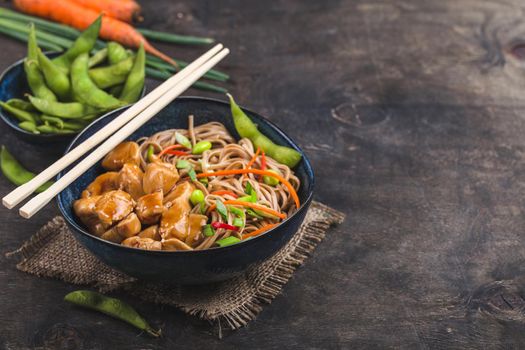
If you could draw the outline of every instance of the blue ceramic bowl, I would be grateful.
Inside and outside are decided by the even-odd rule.
[[[301,181],[301,187],[298,192],[302,204],[298,211],[286,219],[278,226],[252,239],[230,246],[198,251],[149,251],[124,246],[106,241],[88,233],[75,215],[72,209],[73,202],[80,197],[82,190],[100,174],[104,171],[100,164],[95,165],[69,186],[58,197],[59,208],[75,236],[86,248],[105,263],[129,275],[145,280],[181,284],[200,284],[225,280],[241,274],[253,265],[258,264],[272,256],[289,241],[302,223],[313,196],[314,176],[309,160],[300,148],[274,124],[256,113],[243,109],[258,125],[260,130],[276,143],[294,148],[303,155],[301,162],[294,170]],[[194,97],[181,97],[172,102],[129,138],[133,140],[167,129],[176,128],[187,128],[187,117],[192,113],[195,117],[195,124],[198,125],[212,121],[222,122],[232,134],[238,139],[231,117],[229,104],[218,100]],[[101,117],[83,130],[69,146],[68,151],[87,139],[121,113],[126,107]]]
[[[0,101],[6,101],[13,98],[25,99],[25,94],[30,92],[23,65],[24,58],[17,61],[5,70],[0,77]],[[0,108],[0,118],[20,137],[28,141],[42,143],[70,140],[77,134],[34,134],[19,127],[17,119],[7,112]],[[60,52],[47,52],[45,53],[48,57],[53,58],[61,54]],[[142,96],[144,97],[145,87],[142,92]]]

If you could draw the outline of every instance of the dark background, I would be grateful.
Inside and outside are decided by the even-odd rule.
[[[98,314],[73,308],[61,301],[64,295],[76,287],[19,273],[12,262],[0,255],[0,347],[8,349],[33,348],[137,349],[184,348],[458,348],[525,348],[524,248],[521,238],[524,226],[525,158],[525,70],[525,6],[522,1],[443,0],[383,1],[160,1],[143,1],[147,27],[187,34],[208,35],[227,45],[233,53],[219,66],[234,78],[227,86],[241,103],[268,116],[290,134],[306,150],[315,167],[318,183],[316,199],[348,214],[346,222],[332,232],[285,287],[282,294],[249,325],[218,340],[214,327],[171,308],[152,305],[118,295],[134,305],[153,325],[162,327],[165,336],[159,340],[141,336],[131,327]],[[14,250],[58,211],[53,203],[31,220],[21,219],[16,211],[0,210],[0,252]],[[20,141],[0,124],[0,138],[30,169],[38,171],[60,156],[63,147],[36,146]],[[1,37],[0,69],[25,55],[24,45]],[[158,46],[175,57],[192,60],[205,48]],[[5,194],[14,187],[0,178],[0,193]],[[188,91],[187,95],[211,95],[196,91]]]

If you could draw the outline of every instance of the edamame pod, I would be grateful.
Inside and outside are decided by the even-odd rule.
[[[128,52],[123,46],[116,42],[110,42],[107,44],[108,56],[108,60],[111,65],[116,64],[122,61],[127,58],[128,58]]]
[[[15,108],[29,112],[35,112],[37,111],[31,103],[27,101],[21,99],[15,98],[13,98],[5,102],[6,104]]]
[[[108,54],[108,49],[106,48],[102,48],[104,49],[99,50],[93,55],[89,58],[88,65],[89,68],[91,68],[101,63],[107,58]]]
[[[18,186],[22,185],[26,183],[35,177],[35,174],[26,170],[10,153],[5,146],[2,145],[0,153],[0,167],[4,176],[14,184]],[[44,191],[53,184],[51,182],[47,182],[38,188],[35,192],[39,193]]]
[[[69,69],[73,61],[81,54],[90,52],[93,48],[97,40],[99,32],[101,27],[102,19],[102,14],[84,31],[81,34],[75,41],[71,47],[63,54],[53,60],[55,64],[65,69]]]
[[[70,293],[65,296],[64,300],[73,304],[101,312],[107,315],[121,320],[128,323],[141,330],[155,337],[160,336],[160,331],[156,331],[148,324],[146,320],[139,315],[131,306],[118,299],[108,297],[96,292],[85,290],[79,290]]]
[[[54,93],[46,86],[43,74],[40,72],[37,61],[25,59],[24,62],[24,68],[28,84],[34,96],[51,101],[56,101],[57,99]]]
[[[37,43],[35,27],[33,23],[30,24],[30,29],[28,37],[27,48],[27,59],[33,60],[37,60],[39,48]]]
[[[64,118],[72,119],[81,118],[88,115],[98,112],[99,111],[89,106],[83,104],[79,102],[72,102],[64,103],[55,101],[51,101],[31,96],[28,98],[35,108],[46,115],[59,117]]]
[[[65,73],[46,56],[38,49],[38,61],[48,87],[62,100],[66,100],[69,99],[71,86],[69,78],[67,74]]]
[[[120,96],[120,100],[130,103],[136,102],[139,98],[141,93],[144,86],[145,76],[145,53],[143,45],[141,43],[134,62],[133,67],[130,72],[125,82],[124,87]]]
[[[286,165],[291,168],[295,167],[302,157],[300,153],[290,147],[282,146],[276,144],[258,130],[256,125],[235,102],[233,98],[230,94],[227,94],[230,100],[231,111],[235,127],[238,133],[241,137],[250,139],[255,147],[255,148],[259,147],[270,157],[282,164]]]
[[[94,83],[101,89],[105,89],[109,87],[124,83],[134,64],[134,60],[133,57],[129,57],[116,64],[109,66],[91,69],[89,71],[89,76]]]
[[[43,124],[45,125],[40,125],[35,128],[42,133],[49,134],[71,134],[76,132],[77,131],[65,129],[61,129],[57,127],[50,125]]]
[[[50,116],[46,115],[42,115],[41,118],[41,120],[59,128],[59,129],[63,129],[64,128],[64,124],[63,120],[58,117]]]
[[[36,124],[33,122],[27,121],[23,121],[25,122],[21,122],[17,125],[22,129],[31,132],[35,134],[40,134],[40,133],[37,129]]]
[[[13,107],[4,102],[0,102],[0,105],[3,109],[22,122],[26,121],[29,122],[36,123],[36,118],[33,113]]]
[[[125,104],[96,86],[94,82],[90,79],[88,71],[88,55],[85,52],[76,58],[71,66],[71,77],[72,87],[74,94],[80,101],[97,108],[104,109],[114,109],[123,106]]]

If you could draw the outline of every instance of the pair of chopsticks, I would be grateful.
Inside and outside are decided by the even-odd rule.
[[[88,139],[76,147],[28,182],[18,187],[2,199],[4,206],[11,209],[29,196],[40,186],[81,157],[100,143],[105,140],[101,145],[84,158],[67,173],[46,190],[36,196],[19,209],[19,214],[25,218],[30,218],[70,184],[113,149],[154,116],[173,100],[181,94],[225,57],[229,53],[229,49],[223,48],[223,44],[218,44],[137,102]]]

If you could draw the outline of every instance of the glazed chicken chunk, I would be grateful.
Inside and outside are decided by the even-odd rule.
[[[194,188],[193,185],[188,182],[183,182],[175,188],[172,198],[174,198],[169,204],[169,209],[165,210],[162,216],[160,224],[159,233],[163,239],[177,238],[184,242],[188,235],[189,213],[191,210],[191,206],[189,200],[191,194]]]
[[[97,177],[82,193],[81,197],[84,198],[95,196],[98,196],[106,192],[118,189],[117,180],[119,173],[115,172],[107,172]]]
[[[120,190],[115,190],[104,193],[97,201],[95,207],[95,211],[99,219],[102,223],[110,226],[126,217],[132,212],[134,205],[133,200],[129,194]]]
[[[142,188],[143,175],[144,175],[140,167],[135,164],[131,163],[126,163],[119,172],[116,181],[118,188],[130,194],[135,201],[144,194],[143,187]]]
[[[158,241],[156,241],[150,238],[143,238],[138,236],[134,236],[124,240],[122,243],[123,245],[131,247],[144,249],[149,250],[162,250],[162,243]]]
[[[152,193],[159,190],[166,194],[171,191],[180,177],[176,167],[171,164],[165,163],[149,163],[146,167],[143,179],[143,189],[146,194]]]
[[[132,142],[128,141],[120,144],[107,154],[105,158],[103,159],[102,164],[103,167],[108,170],[117,171],[121,169],[126,163],[132,163],[130,164],[140,165],[140,159],[139,146],[136,142]]]
[[[143,196],[138,199],[137,204],[135,210],[140,220],[145,224],[153,224],[158,223],[162,214],[164,210],[163,199],[163,191],[157,191]]]
[[[128,216],[103,234],[101,238],[117,243],[119,243],[123,240],[130,237],[137,235],[141,230],[141,223],[136,214],[131,212]]]
[[[159,225],[153,225],[141,231],[138,235],[139,237],[144,238],[148,238],[158,241],[162,240],[161,239],[161,237],[159,233],[158,226]]]
[[[101,196],[93,196],[91,197],[83,198],[79,199],[74,202],[73,207],[75,213],[79,218],[86,226],[90,232],[98,236],[102,235],[107,229],[110,226],[102,223],[99,219],[95,209],[97,201],[99,200]]]

